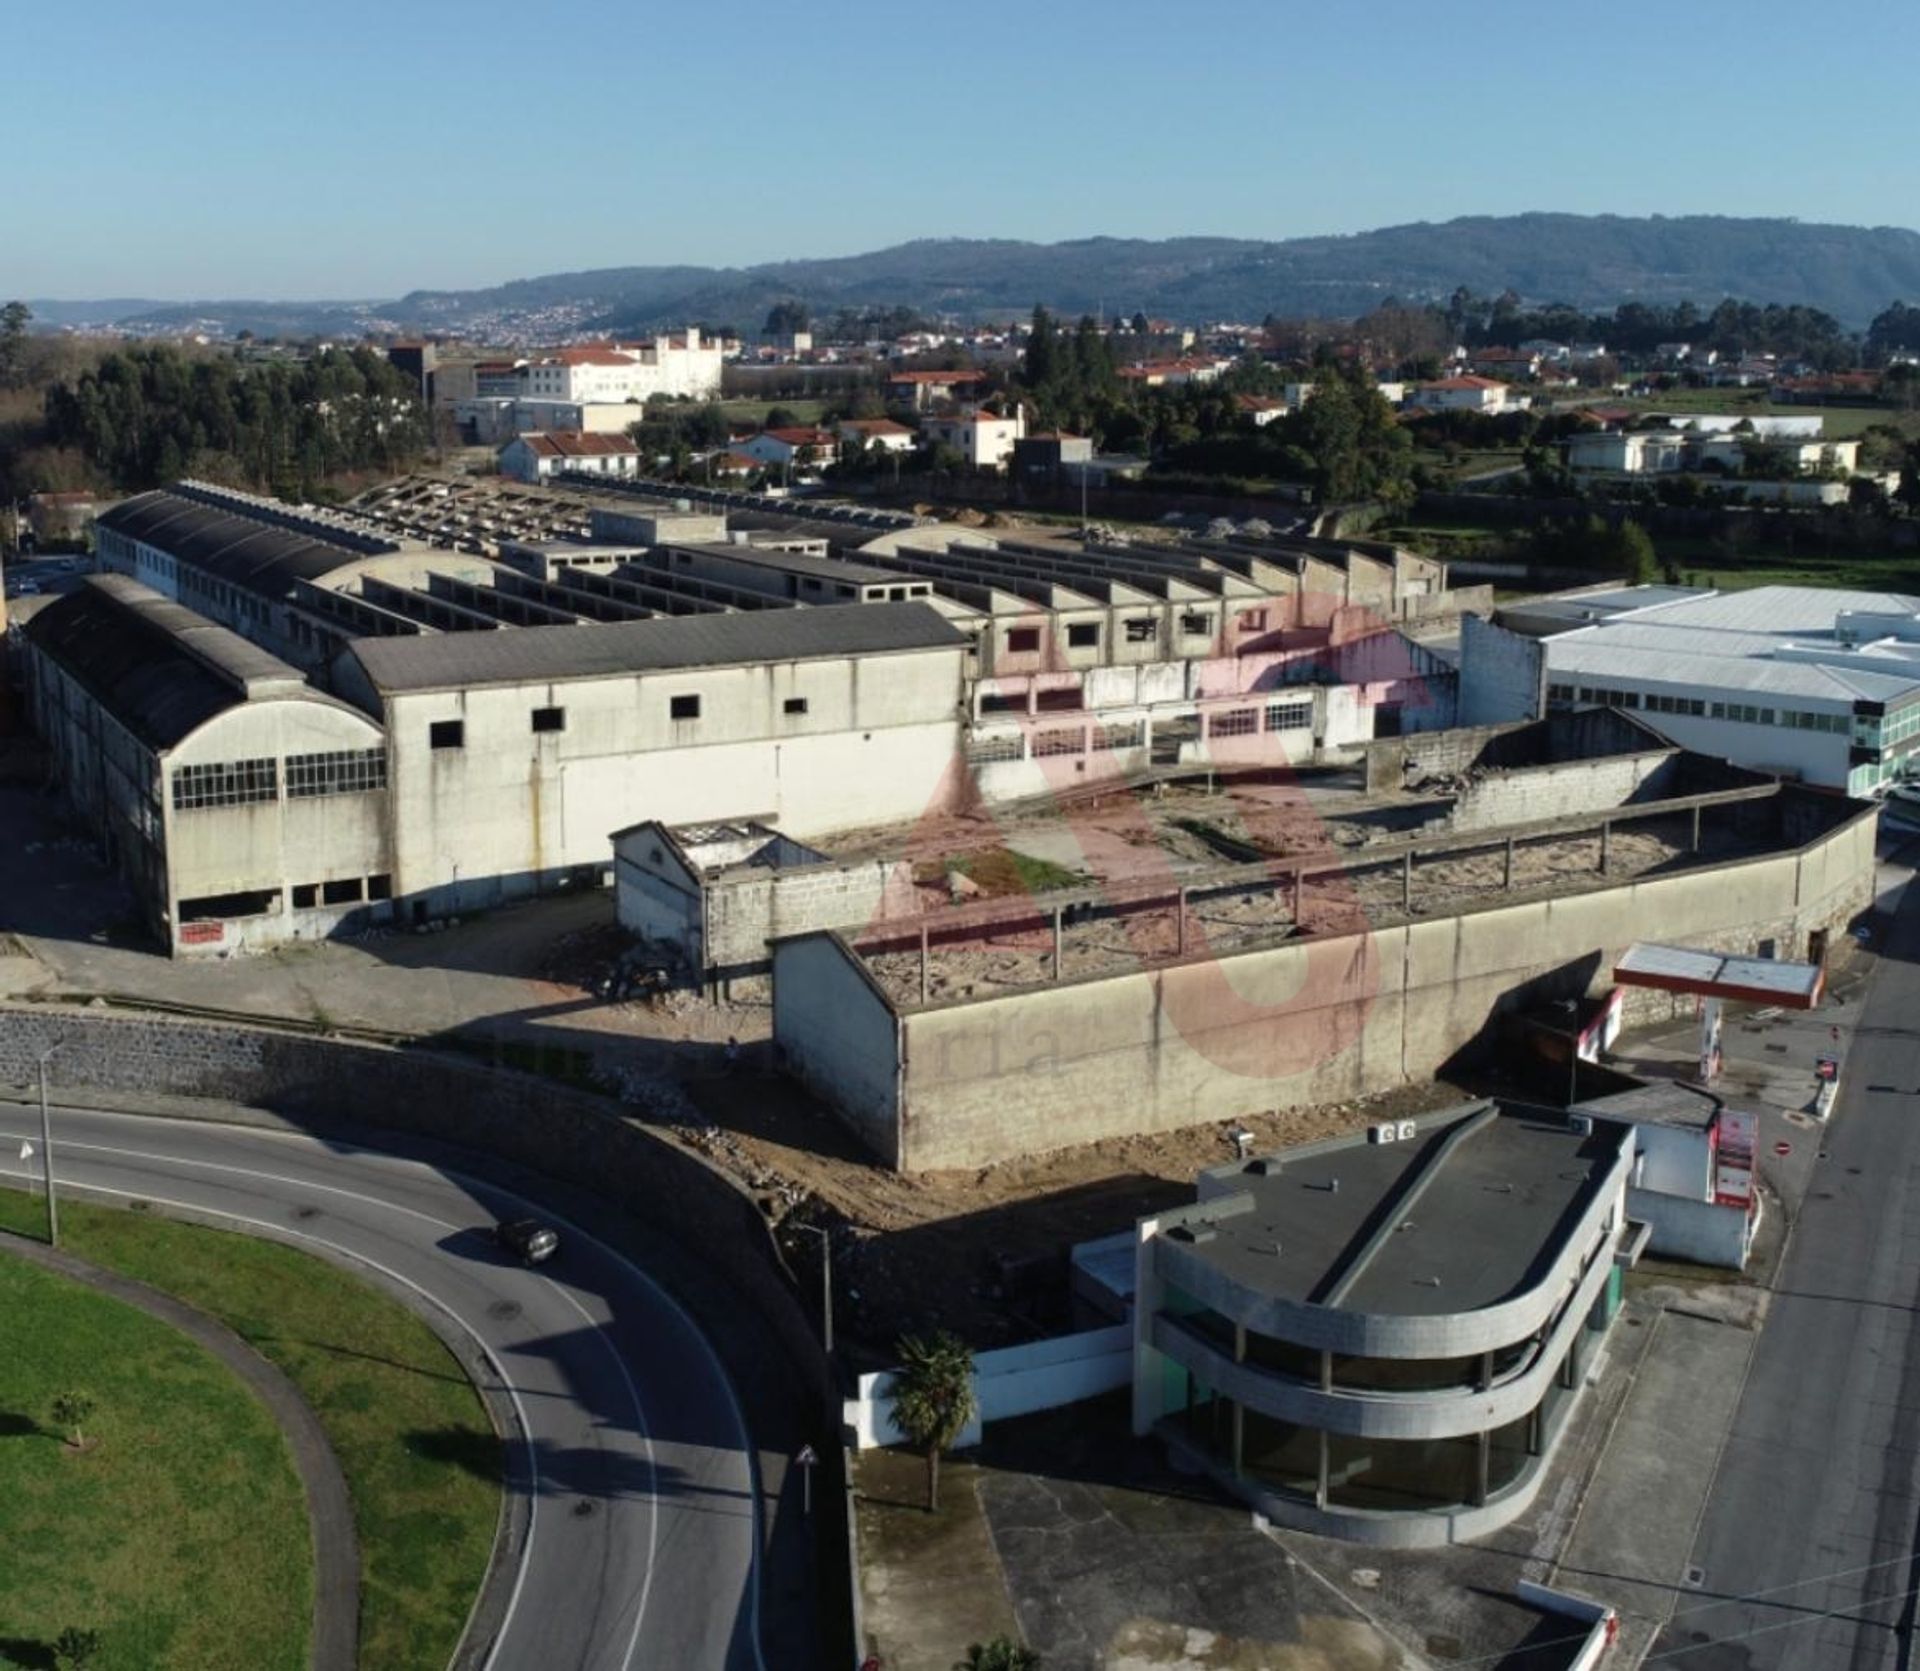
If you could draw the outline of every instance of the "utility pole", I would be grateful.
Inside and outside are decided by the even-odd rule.
[[[823,1345],[826,1356],[831,1360],[834,1348],[833,1336],[832,1285],[830,1231],[824,1227],[795,1223],[790,1227],[820,1237],[822,1252],[822,1301]]]
[[[48,1093],[48,1065],[51,1059],[63,1046],[57,1043],[38,1056],[38,1068],[48,1235],[49,1246],[58,1246],[58,1231]]]

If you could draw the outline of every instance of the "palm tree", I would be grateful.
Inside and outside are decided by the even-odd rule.
[[[972,1354],[965,1344],[944,1329],[928,1337],[904,1337],[897,1346],[902,1368],[896,1373],[893,1391],[893,1414],[896,1425],[926,1455],[928,1470],[928,1511],[938,1509],[938,1467],[940,1454],[953,1445],[976,1414]]]
[[[983,1644],[977,1643],[969,1645],[966,1659],[956,1664],[953,1671],[1038,1671],[1042,1658],[1035,1652],[1001,1635]]]

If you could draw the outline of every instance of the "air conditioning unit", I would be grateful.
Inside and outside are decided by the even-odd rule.
[[[1402,1141],[1409,1141],[1415,1138],[1417,1129],[1415,1121],[1408,1120],[1399,1122],[1398,1129],[1398,1138]]]
[[[1399,1134],[1399,1129],[1394,1122],[1383,1122],[1373,1126],[1371,1130],[1372,1141],[1376,1144],[1383,1144],[1395,1142]]]

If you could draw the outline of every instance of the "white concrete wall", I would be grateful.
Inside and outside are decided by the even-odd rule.
[[[1644,1158],[1635,1178],[1637,1190],[1707,1202],[1713,1194],[1713,1142],[1709,1131],[1700,1128],[1666,1126],[1635,1121],[1635,1147]]]
[[[798,837],[915,818],[946,803],[957,788],[959,647],[914,652],[396,695],[388,707],[392,743],[396,885],[406,895],[448,888],[470,907],[531,890],[540,875],[577,866],[608,867],[610,832],[648,819],[671,825],[749,818],[772,822]],[[431,749],[430,727],[443,719],[464,722],[463,747]],[[545,706],[565,709],[564,731],[532,733],[529,714]],[[698,719],[671,719],[670,702],[676,695],[700,698]],[[804,715],[783,711],[790,697],[808,702]]]
[[[873,1151],[889,1164],[897,1164],[900,1146],[900,1045],[897,1018],[861,966],[832,936],[817,933],[777,943],[773,952],[773,1033],[786,1070],[830,1099],[838,1113]]]
[[[1133,1329],[1127,1323],[975,1354],[974,1383],[977,1414],[955,1445],[960,1450],[978,1443],[985,1423],[1077,1403],[1129,1385],[1133,1366]],[[907,1443],[892,1417],[892,1392],[896,1376],[890,1371],[860,1375],[856,1397],[843,1404],[843,1421],[855,1450]]]
[[[1541,642],[1496,626],[1470,614],[1461,617],[1462,629],[1458,713],[1458,723],[1463,726],[1495,725],[1539,718],[1544,713],[1547,654]]]
[[[1749,1217],[1746,1209],[1645,1189],[1629,1190],[1626,1207],[1630,1216],[1649,1225],[1648,1252],[1719,1268],[1743,1269],[1747,1253]]]

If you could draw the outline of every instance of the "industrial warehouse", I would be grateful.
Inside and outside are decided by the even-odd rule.
[[[1005,545],[891,516],[603,491],[512,492],[514,516],[486,516],[487,538],[406,519],[385,495],[365,515],[295,508],[192,482],[125,500],[97,521],[101,575],[76,596],[49,602],[26,629],[29,690],[71,798],[97,818],[104,760],[119,757],[126,786],[110,845],[154,933],[176,953],[216,953],[395,920],[417,924],[611,876],[614,834],[636,825],[756,820],[800,840],[1125,778],[1158,764],[1307,763],[1391,735],[1452,724],[1459,701],[1455,671],[1393,625],[1452,608],[1441,565],[1389,553],[1222,542],[1091,551],[1066,542]],[[255,705],[260,683],[354,721],[354,749],[378,761],[331,784],[327,827],[290,815],[310,754],[354,751],[249,738],[245,755],[210,757],[233,721],[195,738],[159,737],[132,750],[151,690],[127,672],[120,618],[137,616],[149,680],[197,689],[207,713]],[[220,792],[198,794],[181,773],[217,767]],[[245,643],[267,671],[239,678],[234,645]]]

